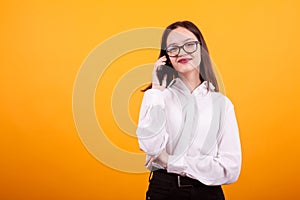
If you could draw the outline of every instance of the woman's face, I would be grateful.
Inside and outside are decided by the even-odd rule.
[[[200,44],[197,44],[197,50],[194,52],[190,54],[185,52],[183,48],[180,48],[179,54],[177,56],[173,57],[169,56],[171,62],[176,71],[183,75],[191,72],[195,72],[199,73],[199,67],[201,60]],[[182,27],[178,27],[170,32],[166,42],[167,48],[172,49],[173,47],[180,46],[186,44],[188,50],[188,46],[190,42],[197,41],[199,40],[196,37],[192,32],[187,29]]]

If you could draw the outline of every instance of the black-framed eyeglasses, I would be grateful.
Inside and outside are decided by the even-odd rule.
[[[199,41],[190,41],[180,46],[172,45],[168,46],[166,49],[167,54],[171,57],[175,57],[179,55],[180,51],[180,49],[183,49],[187,54],[191,54],[197,51],[198,47]]]

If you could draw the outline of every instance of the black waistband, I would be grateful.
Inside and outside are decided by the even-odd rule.
[[[166,171],[168,170],[159,169],[152,172],[153,174],[153,178],[168,180],[180,186],[181,184],[183,187],[188,186],[194,186],[192,187],[201,186],[206,187],[206,185],[197,180],[186,176],[182,176],[178,174],[174,173],[170,173]]]

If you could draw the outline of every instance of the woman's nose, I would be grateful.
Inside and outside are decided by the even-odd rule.
[[[182,47],[178,49],[180,50],[179,51],[177,56],[179,57],[180,56],[188,54],[184,51],[183,47]]]

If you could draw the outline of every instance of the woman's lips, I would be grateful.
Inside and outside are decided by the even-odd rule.
[[[183,64],[184,64],[190,61],[192,59],[188,58],[184,58],[180,59],[176,62]]]

